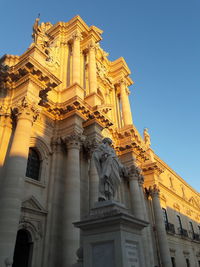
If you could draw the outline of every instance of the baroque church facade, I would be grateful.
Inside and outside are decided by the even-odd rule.
[[[98,200],[98,189],[99,177],[91,155],[104,136],[112,139],[114,148],[119,159],[129,171],[128,176],[122,180],[115,199],[124,205],[135,218],[148,223],[142,231],[141,236],[143,245],[142,252],[144,264],[137,262],[135,266],[153,267],[157,266],[168,267],[200,267],[200,194],[189,185],[173,170],[155,154],[151,147],[148,131],[144,129],[144,136],[140,135],[133,122],[129,100],[129,86],[133,84],[128,66],[122,57],[110,62],[108,55],[100,46],[103,31],[95,26],[88,26],[79,15],[67,22],[49,23],[41,23],[36,19],[33,29],[33,43],[21,56],[5,55],[0,59],[0,204],[0,267],[8,266],[21,267],[62,267],[83,266],[80,250],[83,244],[83,233],[72,224],[83,220]]]

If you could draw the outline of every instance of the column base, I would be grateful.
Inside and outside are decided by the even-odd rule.
[[[74,225],[82,230],[83,236],[83,267],[98,267],[102,266],[107,267],[124,267],[133,265],[136,266],[145,267],[143,254],[142,233],[142,229],[148,225],[147,221],[140,220],[128,213],[128,211],[123,204],[113,201],[104,201],[100,202],[97,202],[86,219],[79,222],[74,223]]]

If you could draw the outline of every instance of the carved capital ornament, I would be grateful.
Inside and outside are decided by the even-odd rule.
[[[66,145],[67,149],[71,149],[73,148],[80,149],[81,145],[85,140],[85,136],[81,135],[83,134],[74,133],[70,135],[68,135],[68,136],[64,138],[64,141]]]
[[[40,110],[36,103],[34,103],[29,100],[25,97],[20,101],[19,101],[13,110],[14,116],[17,117],[18,121],[20,119],[26,119],[31,121],[34,122],[36,121],[40,113]]]

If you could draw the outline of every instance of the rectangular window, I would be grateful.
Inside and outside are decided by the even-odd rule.
[[[178,223],[180,231],[182,231],[182,224],[181,219],[179,215],[177,215]]]
[[[164,221],[165,225],[168,225],[168,218],[166,209],[162,208],[163,216]]]

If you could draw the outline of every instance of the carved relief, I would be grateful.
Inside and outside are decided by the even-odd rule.
[[[46,60],[46,64],[47,68],[48,68],[54,71],[58,71],[57,70],[60,66],[60,42],[58,41],[54,44],[53,44],[46,49],[46,53],[48,56]]]
[[[108,84],[114,88],[113,81],[113,79],[112,78],[108,76],[108,71],[106,67],[100,62],[98,61],[96,62],[97,74],[102,80],[105,84]]]

